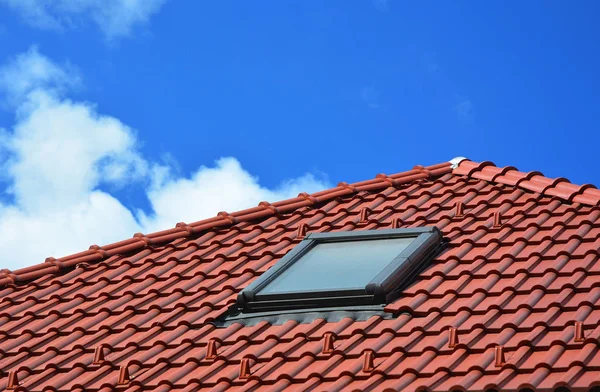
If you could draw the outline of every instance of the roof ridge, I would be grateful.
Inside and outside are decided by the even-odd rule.
[[[578,203],[593,206],[600,206],[600,191],[593,184],[576,185],[561,177],[554,179],[546,177],[540,172],[535,171],[524,173],[512,166],[500,167],[489,161],[475,162],[463,157],[458,157],[450,161],[428,166],[417,165],[410,170],[389,175],[378,174],[375,178],[350,184],[341,181],[336,187],[310,194],[300,193],[297,197],[272,203],[262,201],[255,207],[230,213],[222,211],[217,216],[188,224],[179,221],[174,228],[147,234],[137,233],[131,238],[102,246],[91,245],[88,250],[59,258],[49,257],[42,263],[12,271],[6,269],[0,270],[0,288],[8,284],[27,281],[74,266],[79,263],[98,262],[114,255],[143,249],[150,245],[155,245],[198,234],[203,231],[290,212],[302,207],[309,206],[342,196],[346,196],[363,191],[371,191],[419,180],[436,178],[448,173],[516,187],[553,197],[557,197],[571,203]]]
[[[571,183],[568,179],[561,177],[555,179],[544,176],[541,172],[535,171],[527,172],[522,172],[512,166],[498,167],[491,161],[475,162],[464,158],[459,161],[453,170],[453,174],[461,175],[494,183],[518,187],[530,191],[536,192],[546,196],[555,197],[559,198],[571,203],[577,203],[592,206],[600,206],[600,191],[592,184],[577,185]]]
[[[297,197],[271,203],[265,201],[261,202],[255,207],[230,213],[224,211],[220,212],[214,217],[187,224],[179,221],[174,228],[147,234],[137,233],[131,238],[102,246],[91,245],[88,250],[59,258],[49,257],[42,263],[12,271],[6,269],[0,270],[0,287],[10,284],[32,280],[51,273],[56,273],[64,269],[72,267],[80,263],[97,262],[108,258],[114,255],[143,249],[150,245],[155,245],[198,234],[203,231],[216,228],[229,226],[237,223],[264,218],[278,214],[290,212],[302,207],[309,206],[343,196],[347,196],[362,191],[371,191],[399,185],[418,180],[433,179],[453,171],[453,162],[444,162],[438,164],[427,166],[416,165],[410,170],[389,175],[379,173],[375,178],[350,184],[341,181],[336,187],[310,194],[300,193]]]

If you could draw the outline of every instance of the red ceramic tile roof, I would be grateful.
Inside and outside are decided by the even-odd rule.
[[[563,179],[552,180],[540,175],[465,160],[454,169],[447,162],[354,184],[342,184],[332,189],[234,213],[220,213],[217,217],[104,246],[12,272],[4,270],[0,278],[0,388],[21,391],[157,391],[238,390],[416,391],[487,390],[586,391],[600,384],[600,191],[591,186],[576,186]],[[448,246],[398,299],[386,307],[392,318],[373,317],[361,322],[346,317],[336,323],[318,319],[306,324],[291,320],[279,325],[261,321],[251,327],[234,323],[220,329],[210,323],[235,301],[236,294],[294,247],[306,233],[429,226],[438,226],[449,240]]]

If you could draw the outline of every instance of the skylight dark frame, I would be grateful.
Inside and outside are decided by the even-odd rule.
[[[312,233],[306,236],[301,243],[289,252],[274,266],[268,270],[239,294],[236,303],[238,310],[244,312],[255,312],[341,306],[354,306],[371,305],[387,303],[394,299],[400,289],[415,275],[420,271],[424,264],[440,246],[442,242],[441,232],[435,227],[420,228],[326,233]],[[414,238],[412,242],[363,288],[357,288],[261,294],[263,289],[310,250],[320,243],[385,239]]]

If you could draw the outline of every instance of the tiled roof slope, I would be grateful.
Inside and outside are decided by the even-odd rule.
[[[350,185],[344,183],[333,189],[214,218],[163,232],[135,238],[14,272],[5,271],[0,292],[0,388],[21,391],[141,391],[306,390],[349,391],[422,390],[585,391],[600,384],[600,191],[589,186],[577,187],[562,179],[551,180],[538,173],[522,173],[513,168],[497,168],[489,163],[461,162],[456,169],[444,163]],[[448,240],[447,246],[387,310],[393,318],[375,316],[360,322],[347,317],[333,323],[320,319],[305,323],[291,320],[275,325],[264,320],[247,327],[238,323],[218,328],[210,323],[234,302],[237,293],[295,246],[307,232],[365,230],[436,225]]]

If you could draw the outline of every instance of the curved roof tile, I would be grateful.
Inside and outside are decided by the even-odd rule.
[[[331,189],[231,213],[223,212],[212,218],[156,233],[134,235],[131,239],[103,246],[93,245],[86,251],[15,271],[1,271],[0,286],[0,389],[36,391],[109,390],[259,390],[263,389],[477,391],[496,390],[519,391],[523,389],[587,391],[600,386],[600,192],[591,185],[576,186],[563,179],[549,179],[537,172],[523,173],[513,168],[461,160],[454,168],[447,162],[350,184],[342,183]],[[235,299],[237,293],[294,247],[309,232],[369,230],[436,225],[448,240],[448,245],[397,299],[386,306],[387,317],[293,320],[261,320],[252,325],[233,324],[217,328],[212,323]]]

